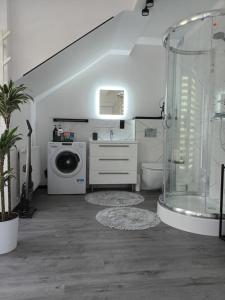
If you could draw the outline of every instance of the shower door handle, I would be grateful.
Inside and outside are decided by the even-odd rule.
[[[168,162],[171,162],[175,164],[185,164],[185,161],[172,160],[168,160]]]

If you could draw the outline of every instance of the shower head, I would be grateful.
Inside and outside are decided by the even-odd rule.
[[[217,40],[221,40],[225,41],[225,33],[223,32],[218,32],[213,35],[213,39]]]

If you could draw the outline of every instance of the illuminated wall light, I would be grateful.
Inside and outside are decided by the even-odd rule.
[[[187,109],[183,109],[185,108],[181,109],[181,112],[187,112]]]
[[[189,165],[188,169],[189,168],[190,170],[193,166],[194,165]]]
[[[95,101],[96,109],[96,114],[99,119],[122,119],[126,117],[128,108],[128,95],[126,89],[122,88],[124,87],[116,86],[100,86],[100,87],[96,89]],[[101,115],[100,112],[100,90],[123,90],[124,92],[124,111],[123,115]]]

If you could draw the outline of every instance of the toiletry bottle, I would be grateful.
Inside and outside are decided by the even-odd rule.
[[[57,127],[58,126],[54,125],[53,134],[53,142],[56,142],[57,141],[57,137],[58,133]]]
[[[64,132],[60,124],[58,130],[58,135],[60,138],[61,143],[64,139],[63,134]]]

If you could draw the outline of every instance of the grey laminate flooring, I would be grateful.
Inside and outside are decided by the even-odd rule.
[[[48,196],[45,190],[40,190],[36,193],[35,201],[38,211],[32,220],[21,220],[20,224],[18,249],[9,254],[0,256],[0,300],[39,300],[97,299],[133,300],[146,299],[157,300],[166,299],[170,300],[203,299],[225,299],[225,242],[221,241],[216,238],[196,235],[183,232],[169,227],[162,223],[156,227],[141,231],[120,231],[104,227],[95,220],[96,213],[103,208],[85,202],[83,196]],[[144,194],[146,201],[137,207],[155,210],[158,194]]]

